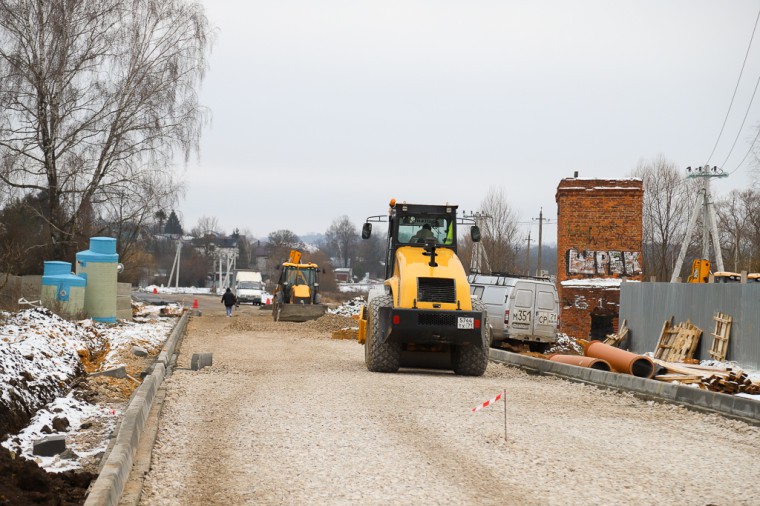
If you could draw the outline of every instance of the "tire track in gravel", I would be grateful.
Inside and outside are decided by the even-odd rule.
[[[430,427],[408,418],[400,419],[390,416],[378,416],[378,422],[392,428],[396,437],[413,451],[420,454],[429,462],[433,462],[441,477],[449,483],[458,483],[464,488],[463,495],[478,504],[501,504],[539,505],[543,503],[533,499],[531,490],[515,483],[505,482],[503,475],[499,475],[490,468],[482,466],[480,461],[448,442],[428,436],[433,432]]]

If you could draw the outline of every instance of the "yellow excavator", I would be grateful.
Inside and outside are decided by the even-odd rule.
[[[362,239],[371,238],[372,222],[387,222],[386,279],[383,286],[370,291],[368,301],[360,313],[358,342],[365,346],[365,362],[368,370],[375,372],[395,372],[401,367],[426,367],[452,369],[456,374],[478,376],[484,373],[487,367],[490,344],[485,305],[481,301],[471,298],[470,288],[464,268],[457,255],[457,224],[471,224],[470,235],[474,242],[480,241],[480,231],[472,220],[457,217],[455,205],[426,205],[398,203],[393,199],[388,214],[369,217],[362,230]]]
[[[326,313],[326,305],[320,304],[319,283],[319,268],[317,264],[311,263],[302,263],[302,253],[296,250],[291,250],[288,260],[280,266],[280,276],[273,294],[274,301],[272,308],[274,321],[281,321],[302,322],[319,318]]]
[[[711,262],[706,259],[695,259],[693,262],[691,272],[687,279],[687,283],[708,283],[711,269]]]

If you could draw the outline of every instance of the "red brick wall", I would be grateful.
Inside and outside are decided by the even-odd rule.
[[[619,288],[597,287],[593,281],[588,282],[590,287],[563,287],[561,282],[570,279],[624,278],[631,280],[641,280],[643,184],[640,179],[586,179],[568,178],[561,181],[558,186],[556,196],[558,211],[557,223],[558,287],[562,309],[560,331],[579,338],[587,338],[591,329],[591,313],[613,317],[616,330],[619,299]]]
[[[618,329],[618,318],[620,293],[619,288],[589,287],[564,287],[560,286],[559,292],[561,309],[560,326],[560,331],[571,336],[585,339],[589,338],[591,331],[591,313],[603,316],[611,316],[614,330]]]

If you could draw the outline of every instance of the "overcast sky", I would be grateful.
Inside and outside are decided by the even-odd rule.
[[[226,233],[237,227],[260,237],[283,227],[300,234],[325,231],[334,219],[345,214],[359,227],[367,215],[385,213],[390,198],[415,203],[455,203],[467,211],[478,208],[489,187],[502,188],[522,221],[530,222],[543,206],[545,217],[556,218],[555,191],[560,180],[578,171],[581,177],[626,178],[641,160],[663,155],[682,168],[706,164],[725,117],[760,7],[760,0],[611,1],[405,0],[362,1],[306,0],[205,0],[207,14],[218,31],[200,98],[214,118],[202,137],[200,158],[182,169],[189,189],[179,207],[185,229],[191,229],[201,216],[216,217]],[[760,34],[758,30],[728,123],[711,165],[722,165],[735,138],[760,73]],[[732,172],[744,156],[760,122],[759,96],[725,168]],[[713,186],[718,196],[750,184],[747,165]],[[549,225],[543,237],[554,243],[557,231]]]

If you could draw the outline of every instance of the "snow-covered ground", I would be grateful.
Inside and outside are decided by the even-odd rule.
[[[202,287],[169,287],[153,285],[148,285],[148,286],[140,288],[140,291],[149,293],[168,294],[211,294],[215,293],[210,288]]]
[[[75,322],[64,320],[45,308],[33,308],[14,313],[0,313],[0,403],[12,410],[36,413],[28,425],[1,443],[4,447],[36,461],[43,468],[54,472],[82,468],[82,461],[100,455],[105,449],[114,426],[124,406],[124,402],[88,402],[88,393],[72,387],[84,374],[107,370],[125,364],[125,360],[130,360],[132,346],[139,346],[153,353],[159,349],[170,333],[177,318],[160,318],[147,308],[142,323],[120,321],[116,324],[104,324],[86,320]],[[55,457],[32,456],[33,442],[52,434],[67,436],[67,451]],[[55,418],[65,421],[61,430],[51,429]],[[138,381],[127,378],[118,382]]]

